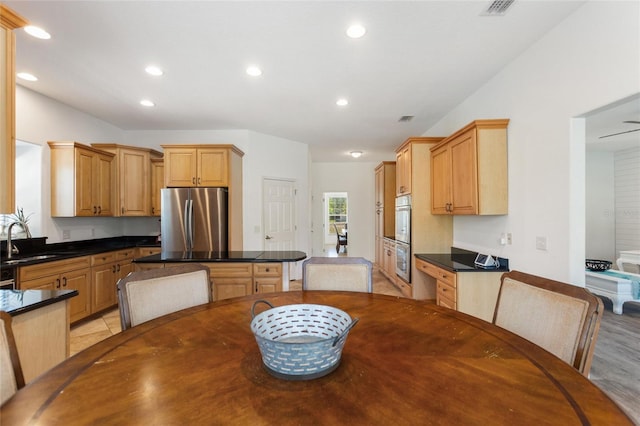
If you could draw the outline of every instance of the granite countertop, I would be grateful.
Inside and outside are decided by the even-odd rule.
[[[0,290],[0,310],[7,312],[12,316],[16,316],[49,305],[77,296],[78,290]]]
[[[415,254],[416,258],[420,259],[452,272],[509,272],[508,259],[497,257],[500,262],[500,267],[496,268],[482,268],[475,265],[475,259],[478,253],[458,248],[452,247],[451,252],[447,253],[421,253]]]
[[[208,252],[198,251],[196,252],[167,252],[134,259],[134,263],[154,263],[177,262],[294,262],[306,259],[306,253],[299,251],[240,251],[218,252]]]

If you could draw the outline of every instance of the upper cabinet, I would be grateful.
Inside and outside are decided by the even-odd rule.
[[[396,196],[399,196],[411,194],[412,184],[411,186],[412,166],[412,147],[411,142],[408,140],[400,146],[396,151]]]
[[[163,145],[164,152],[165,187],[229,187],[233,168],[232,164],[245,154],[233,145]]]
[[[503,215],[508,213],[507,129],[509,119],[496,119],[494,120],[476,120],[442,141],[431,149],[431,209],[433,214],[460,215]]]
[[[164,187],[164,162],[163,158],[152,158],[151,161],[151,216],[161,216],[161,191]]]
[[[101,151],[76,142],[48,142],[51,150],[51,217],[100,216],[114,216],[114,191],[115,173],[114,154]]]
[[[10,214],[15,212],[15,37],[13,30],[29,24],[26,20],[5,6],[0,3],[0,213]]]
[[[92,147],[115,154],[116,169],[115,216],[151,216],[151,165],[150,158],[160,158],[163,154],[152,149],[106,143],[93,143]]]

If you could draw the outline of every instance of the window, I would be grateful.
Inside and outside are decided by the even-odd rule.
[[[348,198],[346,192],[334,192],[330,193],[324,193],[325,216],[324,220],[325,226],[325,244],[335,244],[336,238],[336,226],[339,233],[347,229],[348,219]]]

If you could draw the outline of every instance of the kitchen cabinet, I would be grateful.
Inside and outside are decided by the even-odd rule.
[[[276,292],[282,291],[282,263],[253,263],[253,290],[254,294]]]
[[[396,159],[396,187],[405,186],[404,195],[408,187],[411,197],[411,233],[410,242],[411,250],[410,257],[411,265],[410,282],[396,276],[395,284],[408,297],[421,300],[435,298],[435,285],[423,274],[418,273],[413,253],[440,253],[449,251],[452,243],[453,235],[453,221],[451,216],[432,214],[430,205],[431,201],[431,176],[430,149],[440,143],[445,138],[439,137],[411,137],[406,140],[396,149],[396,153],[405,153]],[[397,183],[402,180],[402,185]]]
[[[138,247],[137,249],[136,258],[144,257],[153,255],[161,253],[161,247]]]
[[[165,187],[228,187],[230,183],[230,175],[233,171],[234,157],[243,156],[242,152],[232,145],[202,145],[198,146],[182,145],[163,145],[165,156]]]
[[[69,300],[70,321],[75,322],[91,314],[91,286],[92,280],[90,264],[90,256],[83,256],[73,258],[25,266],[18,268],[18,285],[20,290],[35,289],[43,289],[78,290],[79,295]]]
[[[108,143],[92,143],[92,147],[115,155],[115,171],[116,175],[115,190],[115,216],[151,216],[151,158],[158,158],[163,155],[159,152],[151,149]]]
[[[396,244],[394,240],[387,238],[383,238],[383,260],[382,265],[380,268],[380,272],[393,283],[395,284],[397,275],[396,274]]]
[[[458,273],[447,270],[420,259],[416,259],[417,269],[436,281],[436,303],[441,306],[462,312],[490,322],[492,321],[500,285],[500,278],[504,272],[492,272],[488,271],[476,272],[462,272]]]
[[[412,166],[412,143],[408,140],[396,150],[396,196],[399,196],[411,194],[412,188],[411,182]]]
[[[151,158],[151,190],[150,194],[151,208],[151,216],[161,216],[161,191],[164,187],[164,162],[163,158]]]
[[[29,24],[25,19],[4,5],[0,4],[0,183],[0,213],[7,214],[15,213],[15,52],[15,35],[13,31]]]
[[[396,163],[387,161],[379,164],[375,169],[375,197],[376,225],[375,230],[376,251],[375,264],[382,269],[385,257],[383,243],[384,237],[393,237],[395,233],[395,195],[396,167]]]
[[[496,120],[476,120],[455,133],[431,149],[431,179],[432,191],[431,210],[433,214],[448,215],[503,215],[508,213],[507,135],[508,118]]]
[[[118,280],[133,272],[133,265],[132,261],[136,250],[132,248],[98,254],[91,256],[92,286],[91,311],[92,314],[117,305],[117,284]]]
[[[50,148],[51,168],[51,216],[57,217],[113,216],[115,199],[113,191],[115,180],[115,172],[114,155],[76,142],[50,142],[48,144]]]
[[[242,219],[243,215],[242,192],[242,162],[243,152],[233,145],[225,145],[213,144],[209,145],[162,145],[164,152],[165,187],[228,187],[228,242],[229,250],[241,251],[243,247],[243,226]]]

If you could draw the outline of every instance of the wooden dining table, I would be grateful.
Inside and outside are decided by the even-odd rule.
[[[257,295],[214,302],[164,316],[119,333],[73,356],[16,393],[0,410],[0,424],[67,425],[109,424],[162,425],[288,425],[429,425],[502,425],[633,425],[623,411],[594,384],[566,363],[524,339],[484,321],[428,302],[368,293],[322,291],[299,291]],[[252,307],[257,299],[265,299],[275,306],[294,304],[321,304],[335,307],[360,320],[347,336],[339,367],[326,376],[311,380],[293,381],[274,377],[266,371],[254,336],[250,328]]]

